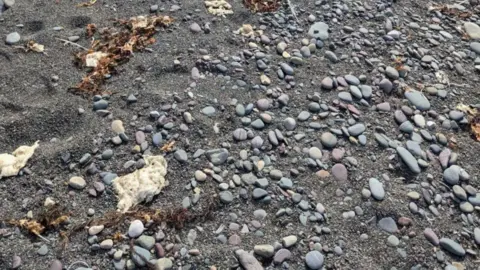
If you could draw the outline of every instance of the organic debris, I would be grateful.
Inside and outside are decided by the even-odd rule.
[[[225,17],[225,15],[233,14],[232,6],[227,2],[224,0],[209,0],[211,1],[206,1],[204,2],[206,7],[207,7],[208,12],[212,14],[217,16],[221,16]]]
[[[394,68],[398,71],[400,71],[407,70],[407,69],[403,63],[404,63],[404,61],[402,57],[396,57],[393,62]]]
[[[160,150],[164,152],[172,152],[174,148],[175,143],[176,142],[172,140],[172,141],[169,142],[163,145]]]
[[[86,7],[91,6],[95,4],[97,0],[91,0],[88,2],[84,2],[77,5],[77,7]]]
[[[36,149],[39,145],[37,140],[32,146],[20,146],[11,154],[6,153],[0,154],[0,178],[5,177],[14,176],[18,174],[20,170],[24,167],[33,154]]]
[[[254,12],[273,12],[278,10],[280,6],[281,2],[281,0],[244,0],[244,3],[247,8]]]
[[[153,36],[157,31],[157,27],[161,26],[165,27],[172,23],[173,19],[167,16],[154,16],[148,17],[142,16],[138,16],[127,20],[118,20],[119,29],[109,29],[102,32],[101,37],[92,41],[90,48],[86,51],[79,52],[75,55],[78,66],[91,68],[90,72],[83,78],[81,82],[71,89],[76,93],[81,94],[96,94],[101,92],[105,79],[115,73],[115,68],[119,65],[128,61],[135,51],[142,50],[147,46],[155,42]],[[87,27],[87,36],[93,36],[96,31],[96,26],[90,23]]]
[[[476,141],[480,141],[480,114],[478,110],[467,105],[463,104],[457,104],[456,109],[465,113],[467,118],[472,135]]]
[[[429,11],[439,11],[444,14],[446,15],[455,16],[461,19],[465,19],[470,17],[474,14],[470,11],[466,10],[461,6],[454,4],[455,5],[442,4],[441,5],[431,6],[429,7]]]
[[[163,156],[159,155],[160,156],[148,156],[144,157],[145,163],[146,163],[144,167],[136,171],[126,175],[113,179],[113,187],[119,199],[117,206],[118,211],[122,212],[126,212],[132,207],[137,205],[142,202],[150,202],[154,196],[159,194],[163,187],[166,185],[164,177],[167,172],[167,163]]]
[[[86,34],[87,38],[90,38],[91,37],[96,33],[97,29],[95,24],[88,24],[86,27]]]
[[[58,227],[69,219],[69,214],[65,212],[63,208],[55,205],[55,206],[45,208],[39,215],[37,219],[29,219],[11,220],[7,223],[16,226],[33,234],[44,240],[48,241],[40,235],[47,230],[58,229]]]

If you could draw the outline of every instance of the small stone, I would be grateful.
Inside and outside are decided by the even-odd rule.
[[[454,241],[448,238],[444,238],[440,239],[439,243],[442,248],[455,255],[461,257],[465,256],[466,253],[464,249],[461,245]]]
[[[90,234],[91,236],[99,234],[104,229],[104,225],[95,225],[97,226],[93,226],[88,229],[89,236]]]
[[[324,257],[319,251],[315,250],[308,252],[305,257],[305,262],[309,269],[316,270],[321,269],[323,265],[324,261]]]
[[[387,239],[387,244],[392,247],[395,247],[399,245],[400,241],[395,235],[390,235]]]
[[[348,127],[348,131],[351,136],[355,136],[355,137],[363,133],[366,129],[365,125],[361,123]]]
[[[369,181],[369,185],[371,193],[372,196],[377,200],[383,200],[385,196],[385,192],[383,186],[383,184],[375,178],[370,178]]]
[[[273,260],[274,264],[279,265],[277,264],[281,264],[286,260],[287,260],[291,258],[292,254],[288,249],[282,248],[276,252],[274,257]]]
[[[128,235],[132,238],[136,238],[142,234],[144,230],[144,226],[141,220],[134,220],[130,225],[128,231]]]
[[[235,254],[239,262],[243,267],[244,269],[253,270],[262,270],[264,269],[260,263],[254,256],[247,252],[241,249],[235,250]]]
[[[7,45],[13,45],[19,42],[20,42],[21,38],[20,34],[17,32],[12,32],[7,35],[5,41]]]
[[[223,191],[219,193],[220,200],[224,203],[227,204],[232,202],[233,200],[233,194],[229,191]]]
[[[378,226],[383,230],[390,233],[395,233],[398,229],[397,225],[394,219],[390,217],[384,217],[386,218],[382,218],[378,223]]]
[[[199,170],[197,170],[194,175],[196,180],[196,181],[200,182],[204,182],[207,178],[207,176],[203,171]]]
[[[421,170],[416,159],[415,158],[408,150],[402,147],[397,147],[396,149],[398,154],[403,161],[412,172],[417,174],[421,172]]]
[[[110,250],[113,246],[113,240],[111,239],[107,239],[103,241],[100,244],[100,248],[106,250]]]
[[[22,263],[21,257],[20,257],[16,255],[14,257],[13,255],[12,263],[12,267],[10,268],[15,269],[21,268],[19,267],[23,264]]]
[[[85,188],[86,184],[86,181],[81,177],[75,176],[71,178],[70,177],[69,183],[68,181],[69,186],[75,189],[81,190],[81,189]]]
[[[41,256],[43,256],[47,255],[47,254],[49,250],[48,251],[48,246],[44,244],[37,250],[37,254]]]
[[[189,30],[190,28],[191,32],[195,33],[198,33],[202,31],[202,30],[199,24],[197,23],[193,23],[189,26]]]
[[[173,262],[168,258],[161,258],[156,261],[155,267],[157,267],[154,269],[163,270],[168,270],[173,268]]]
[[[332,175],[334,178],[336,180],[340,182],[346,182],[348,179],[348,172],[346,168],[343,164],[339,163],[336,163],[332,168]]]
[[[326,132],[322,134],[320,138],[322,145],[323,145],[328,148],[332,148],[336,146],[337,142],[337,138],[336,136],[329,132]]]
[[[310,158],[315,159],[321,159],[322,157],[322,153],[320,149],[316,147],[311,147],[308,152]]]
[[[255,245],[254,248],[254,253],[264,258],[271,258],[274,254],[274,247],[271,245]]]
[[[435,233],[431,228],[426,228],[424,231],[424,235],[425,237],[432,245],[437,246],[440,244],[438,236]]]
[[[282,240],[282,245],[286,248],[292,247],[292,246],[296,244],[298,240],[297,236],[293,235],[289,235],[291,236],[284,237]]]

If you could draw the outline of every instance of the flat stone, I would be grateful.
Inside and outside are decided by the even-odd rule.
[[[156,261],[155,266],[156,268],[154,269],[163,270],[168,270],[173,268],[173,262],[168,258],[161,258]]]
[[[405,94],[404,94],[408,101],[413,104],[416,108],[422,111],[425,111],[430,109],[430,103],[428,99],[420,92],[415,90],[411,90],[413,91],[406,91]]]
[[[214,107],[210,106],[208,106],[204,108],[200,111],[205,115],[210,116],[214,116],[216,111]]]
[[[305,257],[305,262],[309,269],[316,270],[321,269],[323,265],[324,261],[324,257],[319,251],[315,250],[308,252]]]
[[[131,258],[135,265],[142,267],[145,266],[150,259],[151,257],[151,253],[147,250],[143,248],[138,246],[134,246],[133,248],[135,252],[132,252],[132,254]]]
[[[292,256],[292,254],[288,249],[282,248],[275,253],[273,260],[274,264],[278,265],[291,258]]]
[[[225,163],[229,155],[229,153],[227,149],[221,148],[223,149],[215,149],[206,151],[205,154],[207,158],[212,164],[216,166]]]
[[[390,233],[394,233],[397,232],[398,228],[396,223],[394,219],[390,217],[384,217],[386,218],[382,218],[378,223],[378,226],[383,230]]]
[[[425,237],[432,245],[437,246],[440,244],[439,239],[435,232],[430,228],[426,228],[424,231],[424,235]]]
[[[477,245],[480,245],[480,229],[479,227],[475,227],[477,228],[474,228],[474,240]]]
[[[451,253],[454,255],[461,257],[465,256],[466,252],[462,246],[453,240],[448,238],[444,238],[440,239],[439,243],[442,248]]]
[[[233,194],[229,191],[223,191],[219,193],[220,200],[224,203],[227,204],[232,202],[233,200]]]
[[[247,252],[241,249],[235,251],[235,254],[241,266],[246,270],[264,270],[264,269],[260,263],[254,256]]]
[[[308,152],[310,158],[315,159],[321,159],[322,157],[322,152],[319,148],[315,147],[311,147]]]
[[[286,248],[292,247],[292,246],[296,244],[298,240],[297,236],[293,235],[289,235],[291,236],[284,237],[282,240],[282,245]]]
[[[348,127],[348,131],[351,136],[355,136],[355,137],[363,133],[366,129],[365,125],[361,123],[359,123],[352,126]]]
[[[81,177],[75,176],[71,178],[70,178],[68,182],[68,185],[72,188],[80,190],[85,188],[86,184],[86,181]]]
[[[417,174],[421,172],[421,170],[416,159],[415,158],[408,150],[402,147],[397,147],[396,149],[398,154],[403,161],[406,165],[412,172]]]
[[[154,247],[155,243],[155,238],[151,236],[146,235],[142,235],[135,240],[135,244],[136,244],[148,250],[150,250]]]
[[[343,164],[339,163],[336,163],[332,168],[332,175],[334,178],[336,180],[340,182],[346,182],[348,179],[348,172],[346,168]]]
[[[383,186],[383,184],[375,178],[370,178],[369,181],[369,186],[371,193],[372,196],[377,200],[383,200],[385,196],[385,192]]]
[[[453,165],[444,170],[443,174],[443,178],[445,182],[451,185],[456,185],[459,183],[460,179],[461,168],[460,167],[456,165]]]
[[[480,39],[480,25],[479,27],[476,23],[470,22],[466,22],[464,25],[465,30],[468,35],[470,38],[475,40]]]

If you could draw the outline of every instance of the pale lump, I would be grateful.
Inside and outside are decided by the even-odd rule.
[[[113,180],[113,187],[119,200],[117,204],[117,210],[121,212],[126,212],[132,207],[144,202],[148,202],[152,200],[154,196],[159,194],[163,187],[166,185],[165,177],[167,170],[167,163],[163,156],[144,156],[145,166],[142,168],[124,176],[118,177]]]
[[[33,154],[36,149],[39,145],[37,140],[32,146],[21,146],[16,149],[12,154],[4,153],[0,154],[0,178],[12,176],[16,176],[21,169],[25,166],[27,162]]]

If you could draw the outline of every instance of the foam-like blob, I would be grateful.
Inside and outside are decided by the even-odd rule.
[[[11,154],[6,153],[0,154],[0,179],[4,177],[16,176],[20,170],[24,167],[33,154],[36,149],[39,145],[37,140],[32,146],[20,146]]]
[[[146,165],[142,168],[124,176],[118,177],[113,180],[113,187],[119,200],[117,204],[117,210],[121,212],[126,212],[132,207],[138,205],[139,203],[151,201],[155,195],[159,194],[162,189],[165,185],[165,176],[167,172],[167,163],[163,156],[145,156],[144,158]]]

